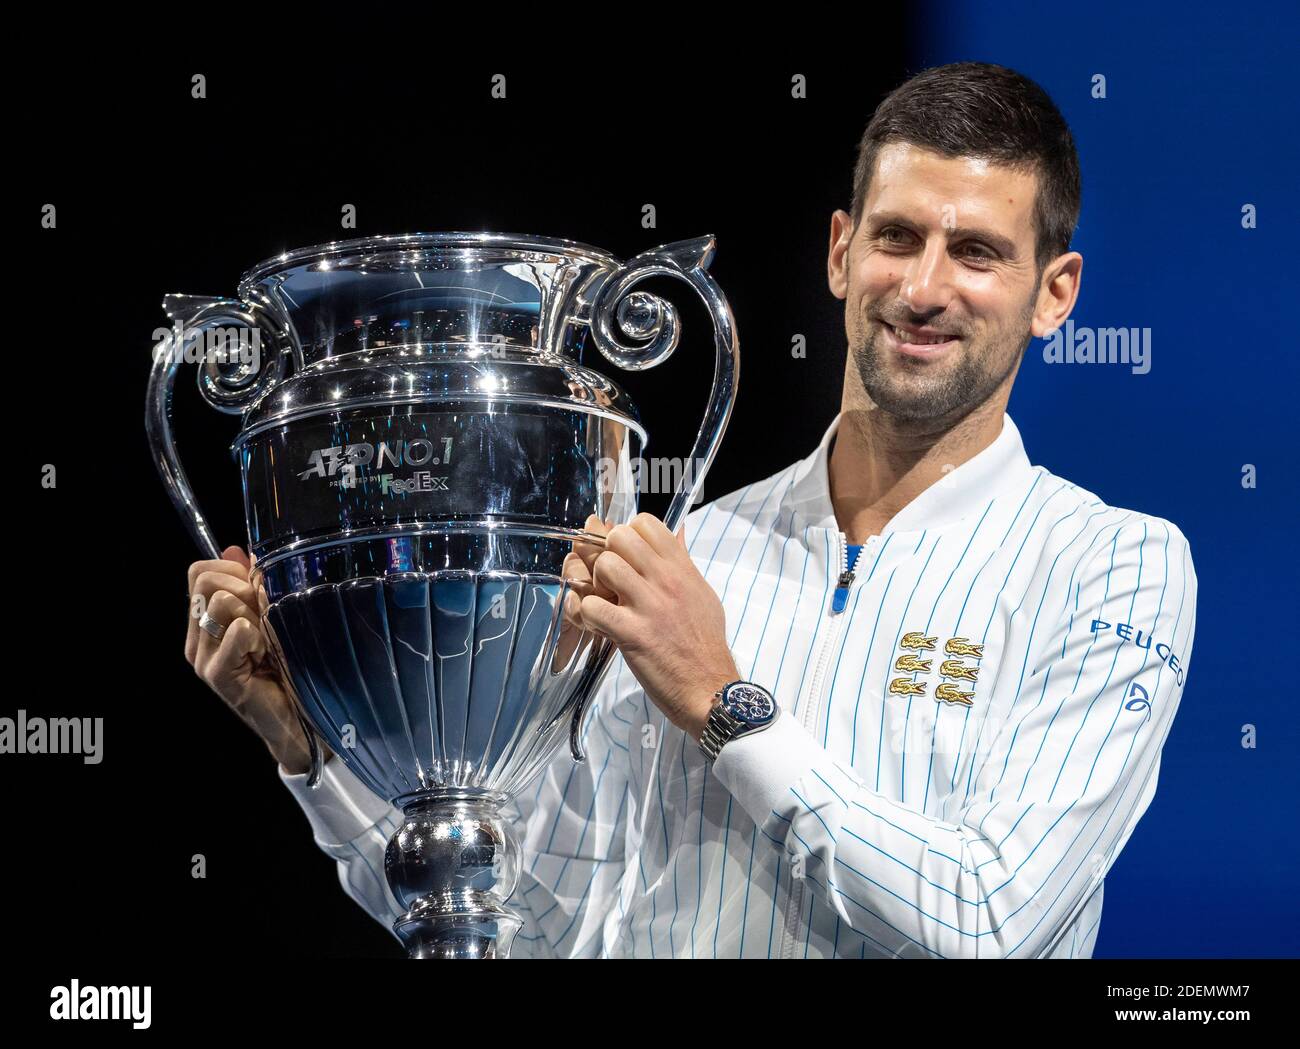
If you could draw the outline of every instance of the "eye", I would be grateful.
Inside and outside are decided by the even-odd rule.
[[[906,243],[909,236],[906,230],[896,226],[889,226],[882,229],[878,236],[884,243],[894,245],[901,245]]]
[[[963,245],[959,250],[961,254],[968,258],[980,261],[993,261],[996,257],[996,253],[982,243],[974,242],[969,242]]]

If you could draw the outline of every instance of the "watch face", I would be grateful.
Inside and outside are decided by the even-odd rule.
[[[764,725],[774,717],[775,705],[772,697],[764,690],[756,686],[744,683],[731,686],[723,695],[727,712],[740,721],[753,725]]]

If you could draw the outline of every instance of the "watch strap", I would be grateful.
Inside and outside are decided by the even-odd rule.
[[[711,710],[700,738],[699,745],[706,757],[711,761],[715,760],[723,745],[735,736],[743,724],[729,713],[722,702],[722,690],[714,694],[717,701]]]

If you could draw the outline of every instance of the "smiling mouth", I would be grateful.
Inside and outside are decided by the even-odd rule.
[[[882,325],[895,345],[900,351],[910,355],[924,356],[931,355],[953,346],[959,341],[959,337],[948,333],[917,333],[882,322]]]

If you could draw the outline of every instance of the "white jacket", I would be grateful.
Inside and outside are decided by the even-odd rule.
[[[847,552],[828,494],[828,454],[838,415],[811,456],[689,514],[686,533],[693,559],[723,600],[732,652],[743,676],[772,690],[783,713],[770,729],[728,744],[711,770],[694,742],[666,722],[617,655],[596,696],[585,732],[588,762],[575,766],[566,748],[516,804],[526,871],[509,904],[525,918],[512,956],[701,957],[1088,957],[1101,915],[1103,880],[1156,791],[1160,753],[1180,701],[1193,641],[1197,583],[1187,539],[1167,520],[1115,507],[1028,461],[1015,424],[1007,414],[996,441],[923,492],[863,546],[840,613],[833,598]],[[306,811],[319,847],[338,861],[344,890],[386,926],[399,914],[383,878],[383,849],[401,816],[332,759],[321,789],[310,791],[303,776],[280,775]]]

